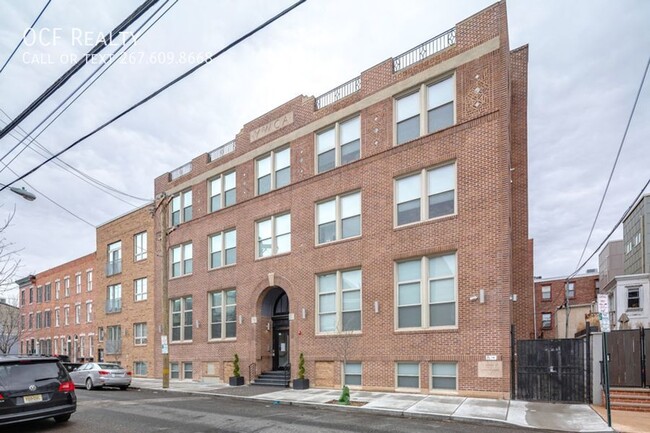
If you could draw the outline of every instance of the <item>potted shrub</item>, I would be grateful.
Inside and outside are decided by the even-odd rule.
[[[233,363],[233,374],[234,375],[229,378],[229,385],[232,386],[239,386],[244,385],[244,378],[240,374],[239,359],[238,354],[235,353]]]
[[[309,379],[305,379],[304,374],[305,376],[305,369],[304,364],[305,362],[303,353],[300,353],[298,367],[298,379],[293,379],[293,389],[302,390],[309,388]]]

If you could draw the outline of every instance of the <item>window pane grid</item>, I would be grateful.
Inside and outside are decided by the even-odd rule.
[[[286,214],[273,217],[257,222],[257,257],[259,258],[291,252],[291,214]]]
[[[259,195],[269,192],[272,190],[288,185],[290,182],[290,147],[274,151],[266,156],[256,161],[257,193]]]
[[[317,276],[318,306],[318,332],[324,332],[335,333],[349,331],[361,331],[361,270],[350,270]]]
[[[356,116],[343,122],[338,122],[333,126],[321,132],[316,135],[317,173],[322,173],[338,166],[343,165],[360,159],[360,140],[361,136],[360,125],[360,116]]]

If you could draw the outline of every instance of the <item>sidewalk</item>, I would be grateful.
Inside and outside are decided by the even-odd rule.
[[[317,406],[340,410],[354,410],[397,416],[422,417],[426,418],[493,423],[548,430],[579,432],[599,432],[612,431],[603,420],[589,405],[559,404],[432,395],[351,391],[351,400],[365,404],[361,406],[341,406],[329,403],[339,398],[340,390],[316,389],[300,390],[271,388],[258,386],[231,387],[225,384],[202,383],[189,381],[172,381],[167,391],[214,395],[262,401],[271,401],[277,404],[287,403],[291,404]],[[132,387],[163,391],[161,380],[153,379],[133,378]]]

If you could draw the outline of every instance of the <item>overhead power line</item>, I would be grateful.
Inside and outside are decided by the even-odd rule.
[[[54,155],[17,178],[0,188],[0,192],[28,176],[32,174],[52,160],[71,149],[132,111],[150,100],[167,89],[195,72],[199,69],[240,43],[269,25],[307,1],[308,0],[300,0],[298,1],[247,33],[229,44],[225,47],[206,59],[207,60],[191,68],[187,71],[119,114],[58,152]]]
[[[577,265],[578,266],[583,258],[589,243],[599,216],[615,170],[624,144],[628,133],[633,116],[635,112],[640,95],[647,75],[648,69],[650,66],[650,58],[649,58],[645,68],[645,70],[636,95],[635,100],[626,125],[625,130],[620,143],[605,189],[601,198],[597,212],[592,225],[586,242]],[[579,272],[580,268],[579,268],[568,278],[572,277]]]
[[[101,41],[94,46],[87,54],[58,79],[43,93],[24,110],[18,115],[4,128],[0,132],[0,140],[5,136],[35,110],[57,90],[61,87],[87,63],[87,59],[90,59],[108,46],[115,36],[119,34],[125,30],[155,4],[159,0],[147,0],[139,7],[112,31]]]
[[[24,41],[24,37],[21,37],[20,40],[8,58],[0,69],[0,74],[2,73],[5,68],[11,60],[20,47]],[[29,28],[33,29],[36,24],[39,20],[51,2],[53,0],[48,0],[47,2],[41,11],[33,22]]]

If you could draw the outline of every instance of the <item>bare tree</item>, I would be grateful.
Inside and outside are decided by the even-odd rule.
[[[0,354],[8,354],[14,345],[17,344],[20,339],[21,335],[20,310],[16,307],[2,303],[0,303]]]
[[[15,207],[9,214],[4,221],[0,222],[0,298],[7,298],[6,294],[11,290],[15,290],[15,286],[14,282],[16,278],[16,272],[19,267],[20,263],[18,256],[19,251],[14,248],[13,244],[8,241],[2,234],[8,229],[15,214]]]

